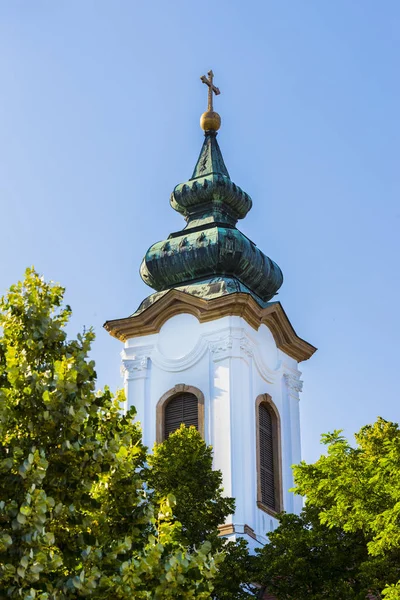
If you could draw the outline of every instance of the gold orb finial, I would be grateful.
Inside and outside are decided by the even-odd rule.
[[[206,111],[201,115],[200,120],[200,124],[201,128],[205,131],[212,130],[216,131],[220,129],[221,123],[221,117],[217,112],[213,111]]]
[[[205,131],[211,130],[216,131],[220,128],[221,122],[221,118],[219,114],[213,110],[213,93],[218,96],[220,93],[220,89],[213,85],[213,79],[214,75],[212,69],[208,73],[208,78],[204,75],[199,79],[208,86],[208,110],[200,116],[200,124],[201,128]]]

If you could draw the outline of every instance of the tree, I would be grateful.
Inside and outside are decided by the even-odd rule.
[[[278,528],[269,534],[269,542],[259,551],[257,559],[257,579],[262,586],[281,600],[322,600],[328,598],[339,598],[343,600],[365,600],[370,588],[362,570],[363,563],[368,560],[367,548],[362,535],[346,533],[340,528],[330,528],[320,523],[318,512],[315,508],[307,505],[300,515],[282,513]]]
[[[218,567],[215,579],[213,581],[214,588],[213,597],[216,600],[248,600],[259,597],[259,586],[254,583],[258,581],[256,568],[255,557],[248,552],[247,542],[240,538],[235,542],[222,539],[223,548],[225,555],[224,561]]]
[[[244,600],[254,597],[254,588],[252,584],[254,574],[252,569],[253,559],[249,554],[246,541],[229,542],[219,536],[218,526],[224,522],[227,516],[234,512],[234,499],[223,496],[222,479],[221,471],[212,469],[212,447],[207,445],[194,427],[187,428],[183,425],[162,443],[154,446],[153,454],[148,457],[150,469],[146,479],[153,490],[157,501],[170,494],[176,498],[175,517],[181,524],[181,542],[191,548],[198,547],[207,540],[211,543],[211,549],[213,553],[224,551],[225,559],[219,566],[214,582],[213,598],[217,600]]]
[[[379,418],[375,424],[364,426],[356,436],[357,447],[353,448],[339,431],[323,436],[323,441],[327,446],[327,456],[322,456],[313,466],[302,463],[295,469],[296,492],[307,496],[308,502],[318,510],[320,522],[330,527],[341,527],[344,532],[363,534],[372,564],[381,565],[386,574],[385,578],[378,583],[378,589],[372,589],[376,596],[383,590],[386,600],[400,600],[400,430],[397,424]]]
[[[222,479],[221,471],[212,469],[212,448],[206,444],[195,427],[186,428],[182,423],[180,428],[171,434],[163,443],[154,445],[153,454],[148,457],[150,469],[147,478],[150,487],[154,489],[157,501],[171,494],[176,498],[175,517],[182,525],[181,534],[183,543],[192,547],[200,545],[207,540],[212,541],[214,547],[219,545],[221,540],[218,536],[218,526],[224,522],[227,516],[234,512],[234,499],[223,496]]]
[[[210,555],[210,542],[191,548],[182,542],[182,526],[173,516],[175,502],[172,496],[149,499],[144,479],[146,455],[138,425],[134,421],[134,409],[123,416],[120,411],[122,395],[113,396],[108,389],[95,393],[95,364],[87,358],[95,334],[90,330],[69,342],[64,331],[72,310],[63,304],[64,290],[58,285],[46,282],[32,269],[28,269],[24,280],[11,288],[8,294],[0,303],[0,512],[0,598],[55,600],[89,597],[96,599],[209,598],[219,557]]]
[[[305,509],[301,516],[281,515],[279,527],[270,535],[270,543],[259,553],[258,578],[282,600],[307,598],[317,600],[324,598],[360,599],[385,597],[385,600],[400,600],[400,431],[398,425],[379,418],[375,424],[363,427],[356,436],[357,446],[353,448],[339,431],[322,436],[322,440],[327,446],[327,453],[314,464],[302,463],[294,468],[295,492],[306,497]]]

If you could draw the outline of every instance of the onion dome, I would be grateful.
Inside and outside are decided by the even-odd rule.
[[[241,188],[231,181],[228,171],[226,167],[216,137],[218,132],[211,130],[205,132],[205,139],[196,165],[190,180],[184,183],[177,185],[172,193],[170,202],[172,207],[184,216],[188,223],[188,228],[204,223],[213,222],[219,222],[234,226],[238,219],[243,219],[252,207],[252,201],[249,195],[240,189]]]
[[[253,205],[250,196],[231,180],[216,138],[221,119],[213,110],[209,92],[209,110],[201,116],[201,124],[205,131],[205,139],[191,178],[184,183],[177,185],[171,195],[170,205],[185,217],[187,224],[185,228],[171,235],[166,239],[151,246],[144,257],[140,269],[140,274],[144,282],[159,292],[175,288],[208,299],[216,296],[238,292],[249,292],[259,303],[264,304],[275,296],[283,281],[283,275],[278,265],[257,248],[255,244],[236,228],[237,221],[244,218]],[[209,72],[209,79],[201,78],[215,94],[220,92],[212,84],[212,72]]]

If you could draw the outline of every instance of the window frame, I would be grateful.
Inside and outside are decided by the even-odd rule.
[[[204,394],[197,388],[193,386],[184,384],[178,384],[162,395],[157,404],[156,409],[156,443],[161,443],[165,440],[164,436],[165,424],[165,409],[168,403],[173,397],[183,393],[190,393],[197,397],[198,417],[198,430],[202,438],[204,439]]]
[[[257,397],[255,405],[256,413],[256,450],[257,472],[257,507],[272,516],[276,516],[280,512],[284,510],[283,506],[282,465],[281,438],[281,423],[279,413],[269,394],[262,394]],[[260,405],[264,405],[270,412],[272,422],[273,462],[274,476],[275,510],[262,502],[261,483],[260,448],[260,433],[259,410]]]

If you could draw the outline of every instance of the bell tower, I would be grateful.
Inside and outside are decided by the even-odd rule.
[[[221,118],[213,109],[213,94],[219,94],[211,71],[200,79],[208,86],[208,109],[199,119],[205,138],[191,179],[174,187],[169,204],[186,220],[186,227],[149,247],[140,267],[141,278],[156,291],[146,298],[130,317],[105,322],[105,329],[124,343],[122,357],[127,403],[135,406],[143,429],[144,443],[151,448],[155,441],[161,441],[182,423],[196,426],[205,440],[214,450],[214,467],[222,470],[225,493],[236,498],[236,511],[220,529],[227,537],[244,536],[252,547],[265,542],[267,533],[274,527],[275,516],[279,511],[300,512],[302,502],[288,491],[293,485],[291,465],[301,461],[300,442],[299,397],[302,385],[298,363],[310,358],[316,349],[297,335],[280,303],[272,300],[284,281],[279,267],[235,226],[253,206],[250,196],[231,180],[217,141]]]

